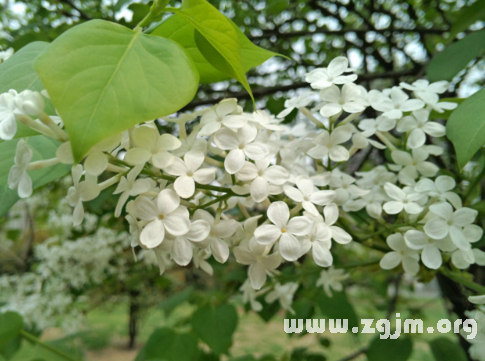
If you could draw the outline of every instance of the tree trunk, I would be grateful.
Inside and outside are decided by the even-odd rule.
[[[128,348],[133,350],[135,347],[138,328],[139,311],[140,309],[138,299],[139,291],[130,291],[129,319],[128,330],[129,335],[129,339]]]

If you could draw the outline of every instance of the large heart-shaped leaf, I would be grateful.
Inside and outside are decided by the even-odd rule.
[[[238,315],[233,305],[225,304],[216,307],[209,305],[201,307],[193,314],[192,321],[192,325],[195,332],[200,338],[203,341],[208,344],[212,351],[217,354],[227,353],[232,343],[232,338],[233,334],[236,329],[238,321]]]
[[[444,50],[436,54],[432,59],[426,70],[426,74],[430,81],[434,81],[445,80],[450,81],[473,60],[475,59],[485,52],[485,30],[481,30],[472,33],[451,45]]]
[[[245,74],[241,51],[241,43],[236,31],[227,18],[214,7],[205,0],[183,0],[181,9],[169,9],[184,17],[197,31],[195,34],[195,40],[198,48],[205,58],[211,65],[225,74],[239,81],[252,97],[251,90]]]
[[[12,190],[8,188],[8,177],[10,170],[14,163],[14,158],[18,141],[18,139],[0,143],[0,153],[2,156],[0,159],[0,217],[4,215],[19,198],[16,190]],[[28,137],[27,143],[33,151],[33,161],[49,159],[55,157],[57,149],[60,144],[59,142],[43,135]],[[32,180],[34,189],[60,178],[68,173],[70,169],[69,165],[58,164],[57,165],[42,169],[29,171],[28,172]]]
[[[21,331],[23,327],[23,320],[21,316],[17,313],[13,312],[8,312],[0,314],[0,352],[2,352],[5,347],[18,336]]]
[[[70,137],[74,157],[76,162],[80,161],[93,146],[109,136],[117,134],[132,127],[137,124],[171,114],[186,105],[194,97],[198,84],[198,74],[194,64],[180,45],[168,39],[142,34],[141,30],[133,31],[125,27],[104,20],[92,20],[70,29],[54,41],[36,60],[34,66],[49,93],[54,104],[63,120]]]
[[[200,83],[210,83],[229,79],[230,77],[211,65],[198,48],[194,37],[195,27],[188,22],[182,15],[176,14],[169,18],[154,30],[151,34],[171,39],[180,44],[194,61],[200,76]],[[245,72],[256,66],[260,65],[270,58],[279,54],[271,52],[260,47],[251,42],[237,26],[229,19],[227,19],[231,24],[236,32],[238,37],[241,49],[241,58]]]
[[[485,143],[485,89],[481,89],[480,91],[472,95],[457,107],[450,116],[446,126],[447,137],[453,143],[457,157],[458,164],[462,168]]]

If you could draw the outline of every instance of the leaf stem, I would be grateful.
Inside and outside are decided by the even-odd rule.
[[[59,350],[43,342],[39,339],[33,335],[29,333],[24,330],[20,330],[20,335],[25,339],[44,348],[69,361],[78,361],[80,360],[75,359]]]

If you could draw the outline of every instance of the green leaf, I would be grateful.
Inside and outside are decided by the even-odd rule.
[[[204,84],[226,80],[230,78],[230,77],[222,73],[212,66],[204,57],[197,47],[194,37],[195,28],[181,15],[175,14],[166,20],[150,34],[167,38],[177,42],[186,50],[187,54],[191,57],[195,64],[200,77],[200,83]]]
[[[447,122],[446,129],[448,139],[453,143],[457,157],[458,164],[462,168],[485,143],[485,87],[468,98],[455,109]]]
[[[289,0],[268,0],[267,3],[266,9],[266,13],[272,15],[276,15],[287,9],[289,5]]]
[[[461,346],[457,343],[452,341],[448,338],[444,337],[436,338],[429,342],[430,347],[435,360],[438,361],[467,361],[468,359],[466,353]]]
[[[233,342],[232,338],[233,334],[236,329],[238,321],[238,316],[234,306],[225,303],[224,305],[216,306],[207,305],[202,307],[195,311],[192,318],[192,325],[195,332],[211,349],[214,353],[219,354],[227,353]]]
[[[34,59],[43,51],[47,48],[49,44],[45,42],[34,42],[29,44],[17,52],[3,63],[0,66],[0,93],[8,92],[8,90],[13,89],[19,92],[28,89],[35,91],[40,91],[44,89],[44,87],[33,66]]]
[[[135,361],[161,360],[168,361],[192,361],[198,359],[199,351],[198,346],[197,348],[198,341],[194,334],[181,333],[169,328],[159,328],[152,333],[147,343],[138,355]]]
[[[211,83],[226,80],[231,77],[219,71],[207,61],[198,48],[194,37],[195,29],[182,15],[175,14],[165,21],[152,32],[152,35],[168,38],[175,41],[180,44],[194,61],[200,76],[200,83]],[[227,19],[231,24],[236,32],[240,43],[241,51],[241,57],[245,72],[263,63],[270,58],[277,55],[279,55],[259,47],[250,41],[238,27],[229,19]]]
[[[448,120],[452,113],[453,113],[454,109],[452,110],[446,110],[442,113],[438,113],[437,111],[433,110],[431,112],[429,118],[432,119],[443,119]],[[466,99],[464,98],[443,98],[439,100],[443,102],[448,102],[457,103],[457,105],[459,105]]]
[[[366,353],[368,361],[386,361],[390,360],[395,361],[405,361],[409,359],[412,353],[413,347],[413,343],[411,338],[402,336],[396,339],[380,339],[378,334],[371,342],[368,349],[367,353]]]
[[[80,161],[92,147],[104,139],[128,129],[139,123],[168,115],[178,110],[191,101],[198,87],[198,75],[194,64],[179,45],[171,40],[143,34],[113,23],[101,20],[93,20],[72,28],[55,40],[36,60],[34,66],[47,89],[54,104],[63,120],[70,138],[76,163]]]
[[[470,6],[465,7],[460,13],[456,20],[453,23],[452,28],[450,32],[449,39],[452,40],[456,37],[457,34],[467,29],[474,23],[480,20],[485,20],[485,0],[477,0]]]
[[[432,82],[442,80],[452,81],[453,77],[466,67],[471,62],[485,52],[485,30],[481,30],[472,33],[451,45],[444,50],[436,54],[431,60],[426,70],[427,77]]]
[[[241,48],[241,43],[236,31],[227,18],[214,7],[205,0],[183,0],[182,5],[180,9],[169,9],[184,17],[197,31],[194,36],[198,48],[203,55],[210,64],[223,73],[239,81],[250,95],[252,98],[252,93],[247,80],[242,59]]]
[[[8,188],[8,175],[14,163],[14,158],[18,139],[0,143],[0,153],[2,156],[0,159],[0,217],[4,215],[19,199],[17,190],[12,190]],[[57,141],[42,135],[27,138],[27,142],[33,152],[33,161],[55,158],[57,147],[61,144]],[[60,178],[67,174],[70,170],[70,166],[62,164],[58,164],[53,166],[42,169],[29,171],[28,172],[32,180],[34,189]]]
[[[359,325],[358,317],[352,305],[349,301],[345,293],[346,292],[333,292],[333,297],[329,297],[322,291],[320,291],[317,299],[317,303],[322,313],[329,318],[338,319],[348,319],[348,327],[350,331],[354,327],[358,327]]]
[[[13,341],[19,336],[22,330],[23,326],[23,321],[22,317],[17,312],[8,312],[0,314],[0,353],[3,353],[4,349]]]
[[[189,299],[192,294],[194,290],[194,287],[190,286],[188,287],[182,291],[175,294],[170,297],[162,302],[161,301],[160,308],[164,310],[164,311],[167,316],[177,307]]]

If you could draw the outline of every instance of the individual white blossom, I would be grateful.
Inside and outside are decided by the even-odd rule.
[[[189,213],[186,207],[180,205],[180,199],[176,192],[170,189],[164,189],[159,194],[155,203],[149,198],[145,196],[139,196],[135,201],[136,214],[138,218],[149,222],[142,230],[140,236],[140,241],[141,245],[147,248],[153,248],[158,246],[164,241],[166,232],[174,236],[181,236],[189,232],[190,228],[190,224]]]
[[[205,111],[202,116],[200,122],[202,127],[199,132],[199,136],[208,136],[213,134],[223,126],[232,129],[239,129],[247,124],[247,120],[242,115],[242,108],[237,103],[237,99],[233,98],[225,99],[213,107]]]
[[[178,176],[174,183],[174,188],[178,195],[183,198],[188,198],[194,195],[195,189],[195,182],[202,184],[208,184],[212,182],[215,177],[216,168],[200,168],[204,162],[204,154],[197,151],[191,151],[186,153],[183,160],[177,157],[174,157],[169,165],[165,167],[165,171],[172,175]]]
[[[359,97],[360,93],[356,85],[351,83],[343,84],[342,91],[337,86],[333,85],[320,91],[319,95],[321,99],[327,103],[320,110],[320,114],[325,117],[329,117],[340,114],[344,111],[348,113],[359,113],[365,110],[365,106],[359,103]]]
[[[234,248],[234,254],[238,262],[245,265],[249,265],[248,271],[248,275],[252,288],[259,290],[265,284],[267,277],[267,273],[275,270],[282,262],[282,258],[278,252],[270,253],[271,247],[266,245],[262,245],[257,242],[255,238],[251,238],[246,244]]]
[[[387,202],[383,205],[383,209],[389,214],[398,214],[403,210],[409,214],[416,214],[420,213],[424,209],[417,202],[424,196],[419,193],[414,191],[412,187],[406,187],[402,189],[388,182],[384,185],[384,189],[387,194],[392,200],[392,201]]]
[[[413,112],[411,116],[407,116],[401,119],[397,127],[397,131],[408,133],[407,146],[411,149],[415,149],[424,145],[426,140],[426,134],[433,137],[443,137],[446,133],[446,128],[442,125],[436,122],[429,121],[429,111],[422,109],[420,109]]]
[[[229,129],[222,129],[216,132],[214,136],[214,142],[219,148],[230,152],[226,156],[224,163],[226,171],[231,174],[234,174],[241,170],[245,163],[246,157],[253,160],[260,160],[268,156],[269,150],[265,145],[254,141],[257,135],[257,129],[252,126],[246,126],[239,129],[235,132]]]
[[[393,87],[390,91],[388,95],[375,91],[370,92],[369,97],[371,105],[375,110],[382,112],[382,116],[392,119],[399,119],[403,116],[403,112],[407,112],[420,109],[424,107],[424,102],[418,99],[409,99],[409,97],[403,90],[398,87]]]
[[[357,75],[353,74],[347,75],[343,75],[344,73],[352,71],[348,66],[349,64],[348,59],[344,57],[335,57],[329,64],[327,68],[318,68],[306,74],[305,80],[309,83],[313,89],[324,89],[329,87],[334,84],[340,85],[354,82],[357,78]]]
[[[290,219],[290,212],[287,204],[283,202],[279,201],[271,204],[267,211],[267,215],[272,224],[264,224],[257,228],[254,235],[258,243],[265,245],[271,245],[278,241],[279,251],[282,257],[289,261],[294,261],[299,258],[301,248],[300,243],[296,236],[301,236],[310,232],[311,228],[311,220],[304,216],[295,217]]]
[[[316,209],[315,205],[323,206],[328,204],[334,200],[336,195],[335,191],[331,190],[319,190],[315,187],[313,182],[310,178],[303,176],[298,176],[296,180],[296,184],[297,188],[286,186],[284,187],[284,191],[287,196],[297,203],[301,203],[304,209],[314,214],[318,214],[318,210]]]
[[[164,134],[160,135],[156,129],[147,125],[143,125],[134,129],[131,135],[131,138],[134,146],[128,150],[125,155],[124,160],[130,164],[136,165],[143,164],[150,161],[158,168],[163,168],[170,164],[173,159],[173,155],[168,152],[169,151],[177,149],[181,146],[181,142],[175,136],[168,134]]]
[[[386,269],[392,269],[396,267],[401,263],[405,272],[413,276],[417,274],[419,270],[419,255],[417,251],[412,249],[407,246],[403,236],[401,233],[396,233],[387,237],[386,241],[392,251],[385,254],[380,263],[381,268]]]
[[[254,201],[259,203],[266,199],[270,193],[272,185],[281,186],[289,179],[289,172],[284,168],[277,165],[270,165],[271,159],[267,157],[266,159],[258,160],[254,163],[246,162],[237,174],[237,178],[244,182],[251,182],[250,191],[251,196]]]
[[[8,177],[8,185],[10,189],[17,189],[18,194],[20,198],[26,198],[31,196],[32,192],[32,180],[27,172],[28,168],[33,156],[33,152],[23,138],[17,144],[15,156],[14,160],[14,164],[11,168]]]
[[[350,277],[348,273],[347,275],[343,269],[336,269],[332,266],[327,270],[323,270],[320,272],[320,276],[316,283],[316,287],[323,287],[325,292],[328,297],[333,297],[332,290],[339,292],[343,291],[343,286],[342,282]]]
[[[321,159],[328,156],[333,162],[342,162],[349,159],[350,155],[347,149],[343,146],[341,144],[349,140],[352,136],[352,130],[350,126],[342,126],[337,128],[331,133],[325,130],[324,130],[312,140],[317,145],[308,151],[308,155],[316,159]]]
[[[479,227],[472,224],[478,214],[476,210],[469,208],[460,208],[453,212],[453,207],[448,203],[443,202],[434,204],[429,207],[430,211],[438,217],[428,220],[424,226],[424,230],[427,235],[435,239],[442,239],[449,234],[452,241],[460,250],[469,250],[471,247],[470,242],[477,242],[481,237],[483,230]]]
[[[294,295],[299,286],[298,284],[293,282],[289,282],[284,284],[283,285],[279,283],[275,284],[274,289],[266,295],[265,300],[268,303],[272,303],[278,300],[282,309],[288,311],[292,314],[295,313],[291,306],[292,306]]]
[[[98,196],[100,192],[100,188],[96,183],[91,180],[87,179],[81,181],[83,170],[82,166],[78,164],[72,168],[72,174],[73,186],[68,189],[68,194],[66,198],[70,206],[74,207],[73,218],[73,225],[76,226],[82,223],[84,217],[84,213],[83,202],[89,201],[94,199]]]

